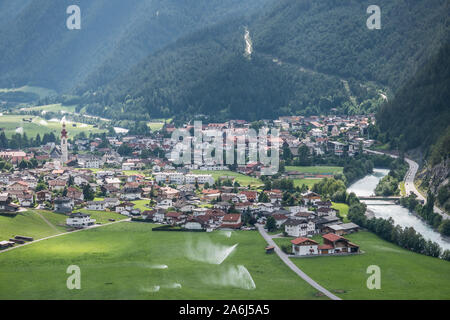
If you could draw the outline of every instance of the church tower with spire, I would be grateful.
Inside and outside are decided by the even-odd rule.
[[[68,160],[68,151],[67,138],[68,140],[67,134],[65,122],[64,121],[62,125],[61,138],[61,161],[62,163],[66,163]]]

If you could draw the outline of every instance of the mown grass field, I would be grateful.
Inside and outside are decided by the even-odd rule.
[[[56,104],[53,104],[37,106],[22,108],[22,110],[27,111],[39,111],[58,112],[62,112],[60,111],[74,113],[76,108],[76,106],[75,105],[71,106],[64,106],[60,103]]]
[[[332,208],[339,210],[339,213],[344,222],[349,222],[348,218],[347,217],[349,209],[349,207],[347,204],[343,203],[336,203],[332,202]]]
[[[161,130],[163,128],[164,124],[164,122],[150,122],[147,124],[149,128],[150,128],[152,132]]]
[[[231,176],[235,177],[235,181],[237,181],[240,185],[245,186],[249,185],[254,186],[259,186],[263,185],[262,181],[256,178],[241,174],[236,172],[224,170],[225,171],[208,171],[196,170],[192,170],[193,173],[198,174],[211,174],[213,178],[217,181],[218,178],[225,176]]]
[[[296,275],[275,255],[266,254],[264,248],[267,244],[256,231],[243,231],[233,232],[229,238],[225,232],[201,233],[173,232],[151,232],[152,225],[143,223],[123,222],[117,224],[65,235],[0,254],[0,299],[327,299],[316,295],[316,291]],[[68,275],[66,271],[69,265],[78,265],[81,270],[81,290],[69,290],[66,286]],[[220,252],[223,247],[228,248],[238,243],[234,251],[220,264],[207,263],[202,257],[210,257],[215,252]],[[248,285],[252,280],[256,287]],[[167,266],[164,270],[159,266]]]
[[[0,215],[0,241],[8,239],[16,235],[29,236],[37,239],[57,234],[65,231],[65,228],[58,226],[59,221],[55,213],[50,213],[43,215],[54,226],[51,226],[44,221],[34,210],[28,210],[17,214],[16,216],[6,216]],[[42,211],[40,211],[42,215]]]
[[[0,92],[25,92],[37,94],[40,98],[43,98],[52,95],[56,95],[56,92],[53,90],[40,87],[28,86],[21,86],[23,87],[15,88],[0,88]]]
[[[342,173],[343,171],[343,167],[329,166],[286,166],[285,169],[287,171],[297,171],[301,173],[318,174],[333,174]]]
[[[284,171],[295,171],[306,174],[317,175],[329,174],[332,175],[344,172],[343,171],[343,167],[329,166],[286,166]],[[310,190],[314,184],[319,182],[323,179],[317,178],[305,178],[303,179],[293,179],[295,187],[301,187],[304,183]]]
[[[2,115],[0,118],[0,128],[4,129],[6,136],[10,138],[13,134],[25,132],[28,137],[35,137],[39,133],[41,137],[46,133],[52,132],[56,135],[59,136],[62,126],[60,121],[48,121],[40,117],[36,116],[12,115]],[[69,136],[73,136],[81,132],[85,132],[87,136],[90,133],[98,133],[106,131],[95,127],[91,125],[76,123],[76,127],[73,126],[71,122],[66,124],[66,129],[69,133]],[[23,119],[29,119],[32,118],[32,122],[23,121]]]
[[[450,299],[450,262],[414,253],[390,243],[369,232],[362,231],[345,237],[359,245],[365,253],[361,255],[334,257],[292,258],[293,262],[307,274],[330,291],[341,290],[345,292],[336,294],[343,299]],[[381,270],[381,289],[368,290],[366,283],[369,276],[366,272],[370,265],[378,265]],[[277,243],[287,243],[289,239],[276,239]]]
[[[38,239],[57,234],[62,233],[67,231],[66,224],[67,215],[45,210],[41,210],[29,209],[31,210],[21,212],[14,216],[8,216],[0,215],[0,240],[6,240],[16,235],[29,236]],[[125,216],[115,212],[97,211],[92,211],[83,209],[78,211],[81,212],[91,214],[91,218],[96,219],[97,224],[104,224],[110,222],[109,219],[122,220],[128,218]]]
[[[294,185],[294,187],[302,187],[303,183],[304,184],[310,189],[314,186],[313,185],[321,181],[323,179],[293,179]]]
[[[127,217],[118,213],[114,212],[104,211],[99,211],[82,209],[81,210],[75,211],[73,212],[81,212],[90,215],[92,219],[95,219],[97,224],[101,224],[110,223],[109,219],[113,219],[117,221],[126,219]]]

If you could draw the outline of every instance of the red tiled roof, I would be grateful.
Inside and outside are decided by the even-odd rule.
[[[236,222],[240,219],[241,215],[242,214],[227,214],[223,217],[222,221],[225,222]]]
[[[297,238],[293,240],[291,240],[291,242],[292,244],[297,245],[304,243],[304,242],[309,241],[315,244],[319,244],[317,242],[311,239],[302,237],[298,237],[300,238]]]
[[[318,248],[320,250],[324,250],[333,249],[333,246],[331,245],[326,244],[322,245],[319,245]]]
[[[242,223],[236,224],[228,224],[224,223],[222,224],[221,224],[220,228],[232,228],[237,229],[241,227]]]
[[[345,238],[338,235],[331,233],[327,233],[329,234],[326,234],[322,236],[323,238],[328,240],[332,242],[334,242],[340,239],[342,239],[346,240]]]

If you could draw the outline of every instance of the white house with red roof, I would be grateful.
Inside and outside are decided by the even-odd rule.
[[[240,228],[242,224],[241,219],[241,214],[225,214],[222,219],[222,223],[220,226],[220,228],[231,229],[238,229]]]
[[[311,239],[302,237],[300,237],[293,240],[291,240],[292,246],[292,251],[294,255],[299,256],[314,255],[318,255],[319,251],[318,252],[319,243]]]

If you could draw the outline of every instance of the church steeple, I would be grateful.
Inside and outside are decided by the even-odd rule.
[[[65,122],[64,121],[62,125],[61,138],[61,161],[62,163],[66,163],[68,160],[68,153],[67,138],[68,140],[67,134]]]

